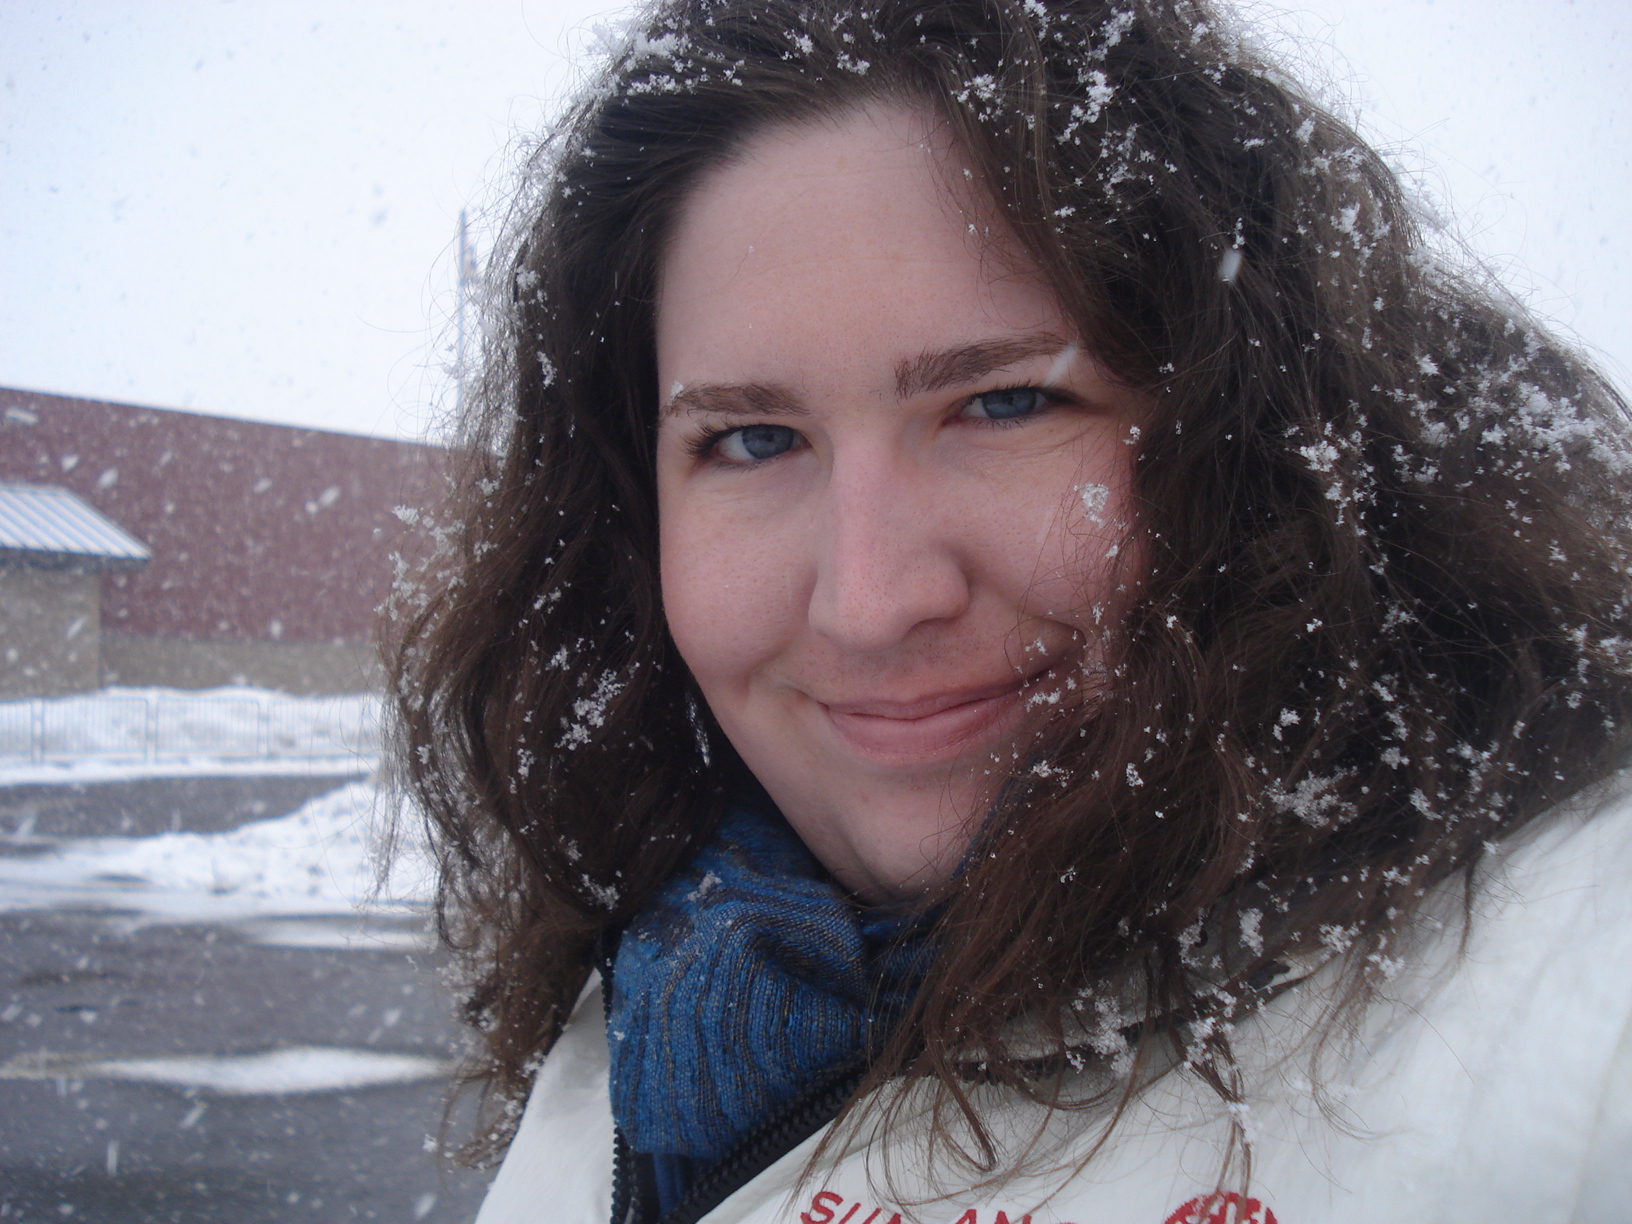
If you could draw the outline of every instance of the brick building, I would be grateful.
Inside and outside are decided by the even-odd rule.
[[[0,388],[0,483],[66,490],[148,549],[151,558],[140,568],[56,561],[56,572],[78,574],[79,603],[88,580],[98,589],[96,665],[92,671],[99,684],[201,687],[243,682],[305,693],[357,691],[379,683],[373,643],[378,608],[389,588],[392,554],[409,541],[395,508],[430,506],[440,490],[439,449],[418,444]],[[52,569],[13,550],[0,557],[0,693],[16,695],[83,687],[83,680],[39,685],[5,649],[5,637],[29,641],[36,657],[50,600],[23,600],[17,591],[40,589],[39,575]],[[64,628],[84,611],[60,610]]]

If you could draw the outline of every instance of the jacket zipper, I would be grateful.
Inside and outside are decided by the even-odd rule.
[[[681,1201],[655,1224],[695,1224],[739,1189],[836,1117],[864,1078],[866,1068],[858,1063],[837,1067],[745,1137],[702,1176]],[[615,1133],[613,1179],[613,1224],[645,1224],[651,1205],[641,1202],[634,1160],[621,1133]]]
[[[743,1138],[717,1163],[711,1167],[669,1213],[655,1220],[650,1214],[656,1203],[647,1203],[641,1189],[636,1155],[629,1148],[621,1130],[614,1126],[612,1224],[696,1224],[759,1174],[835,1118],[866,1076],[867,1062],[859,1059],[832,1069],[782,1109]],[[1313,968],[1291,978],[1292,966],[1271,961],[1275,974],[1254,989],[1260,1007],[1313,975]],[[611,958],[603,955],[601,967],[605,1005],[610,1008]],[[1122,1036],[1132,1045],[1137,1041],[1138,1025],[1122,1029]]]

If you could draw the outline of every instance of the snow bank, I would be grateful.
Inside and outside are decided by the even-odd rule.
[[[226,1096],[304,1093],[352,1090],[445,1077],[452,1072],[452,1063],[419,1055],[333,1047],[291,1046],[250,1054],[224,1055],[182,1055],[119,1059],[102,1059],[47,1054],[0,1064],[0,1079],[111,1079],[195,1089]]]
[[[52,852],[31,857],[0,857],[0,910],[70,907],[133,912],[151,919],[222,921],[277,915],[413,912],[430,896],[434,878],[426,856],[415,847],[405,847],[383,887],[377,881],[379,834],[386,814],[379,790],[371,782],[352,782],[314,799],[288,815],[213,834],[170,833],[144,838],[98,838],[64,842]]]

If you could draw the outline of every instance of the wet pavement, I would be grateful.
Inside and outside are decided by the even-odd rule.
[[[421,916],[258,915],[219,925],[167,922],[111,909],[0,912],[0,1221],[190,1222],[383,1221],[469,1221],[480,1202],[486,1176],[446,1166],[425,1149],[442,1124],[447,1073],[463,1042],[438,954],[430,949]],[[342,779],[304,780],[318,789],[304,792],[284,777],[258,792],[238,778],[184,781],[233,783],[192,792],[206,807],[200,821],[221,821],[220,796],[236,794],[234,811],[279,815]],[[99,784],[84,802],[102,823],[123,811],[145,830],[168,830],[170,795],[147,782]],[[265,1069],[277,1065],[306,1073],[305,1092],[275,1092]],[[54,820],[73,815],[68,796],[30,796]],[[0,832],[15,802],[0,789]]]
[[[183,830],[204,833],[228,830],[253,820],[268,819],[294,810],[304,802],[364,775],[360,772],[352,775],[314,776],[193,776],[146,778],[115,782],[30,783],[0,786],[0,845],[26,839],[109,836],[142,836]]]

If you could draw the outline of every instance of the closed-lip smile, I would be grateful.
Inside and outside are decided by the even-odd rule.
[[[893,765],[923,765],[956,758],[979,741],[992,738],[1021,711],[1024,697],[1050,669],[1045,669],[1029,677],[1017,677],[981,686],[938,692],[908,700],[868,699],[818,703],[838,737],[853,750],[879,763]]]

